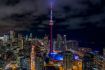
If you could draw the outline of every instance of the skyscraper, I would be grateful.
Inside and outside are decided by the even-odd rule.
[[[32,41],[32,33],[30,33],[29,38],[30,41]]]
[[[44,46],[44,47],[48,52],[49,49],[49,45],[48,36],[46,34],[43,40]]]
[[[10,33],[10,39],[9,37],[10,41],[10,45],[12,48],[13,45],[12,44],[14,41],[14,31],[11,30]]]
[[[7,43],[9,38],[8,35],[4,35],[4,43]]]
[[[32,45],[31,54],[30,58],[31,56],[31,70],[36,70],[35,63],[35,55],[36,57],[35,53],[35,49],[34,51],[35,47],[36,46]]]
[[[14,31],[11,30],[10,33],[10,39],[13,43],[14,39],[14,33],[15,35]]]
[[[24,47],[23,42],[23,38],[21,34],[18,34],[18,47],[21,49],[25,48]]]
[[[83,58],[83,70],[92,70],[92,69],[94,62],[94,58],[93,60],[94,56],[94,55],[90,53],[86,53]]]
[[[56,50],[62,51],[62,46],[63,48],[62,44],[62,36],[59,34],[57,34],[57,36],[56,47],[55,46]],[[64,50],[65,49],[63,49],[63,50]]]
[[[44,68],[44,58],[40,56],[36,56],[36,61],[35,59],[36,65],[35,63],[36,67],[36,70],[43,70]]]
[[[67,41],[66,45],[67,43],[67,49],[70,49],[77,50],[79,45],[78,42],[79,41],[74,40],[71,40]]]
[[[50,24],[49,22],[50,30],[50,52],[53,52],[53,38],[52,40],[53,36],[52,37],[53,34],[53,12],[52,8],[53,10],[52,4],[52,0],[50,0]]]
[[[68,51],[65,51],[64,54],[63,62],[64,66],[63,64],[64,68],[64,70],[68,70],[72,69],[72,62],[73,56],[72,52]]]
[[[65,36],[64,34],[64,46],[66,52],[67,48],[68,50],[67,45],[66,34]]]

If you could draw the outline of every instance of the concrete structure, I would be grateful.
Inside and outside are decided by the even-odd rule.
[[[50,24],[49,22],[50,30],[50,52],[53,52],[53,35],[52,37],[53,33],[53,12],[52,8],[53,10],[52,0],[50,3],[51,8],[50,6]]]

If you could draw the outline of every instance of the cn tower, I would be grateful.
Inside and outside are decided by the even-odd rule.
[[[50,53],[53,52],[53,15],[52,17],[53,13],[53,5],[52,0],[50,0],[50,20],[49,24],[50,28]]]

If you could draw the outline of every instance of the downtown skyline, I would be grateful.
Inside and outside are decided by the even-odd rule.
[[[92,45],[94,49],[96,45],[98,48],[105,47],[105,22],[105,4],[104,6],[105,1],[103,0],[66,0],[54,0],[53,19],[54,17],[54,24],[53,33],[55,38],[57,33],[62,35],[66,34],[69,40],[70,39],[74,39],[79,40],[79,41],[84,43],[86,46],[88,45],[92,47]],[[28,33],[32,32],[36,36],[40,34],[40,36],[44,35],[45,34],[49,34],[49,16],[50,18],[49,0],[0,0],[0,33],[4,33],[10,30],[13,30],[25,33],[25,34]]]

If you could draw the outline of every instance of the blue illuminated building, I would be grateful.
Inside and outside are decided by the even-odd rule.
[[[53,60],[58,61],[62,61],[63,59],[63,55],[59,53],[53,52],[49,54],[50,59]]]

